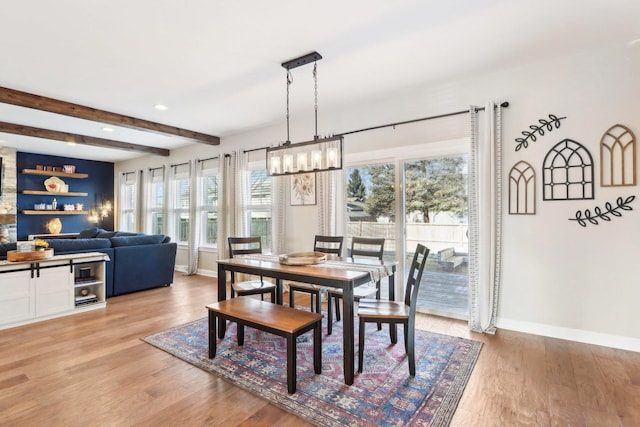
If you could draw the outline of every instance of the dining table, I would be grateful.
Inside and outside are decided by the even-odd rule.
[[[218,260],[218,301],[227,300],[227,277],[226,272],[241,273],[272,278],[276,281],[276,303],[282,305],[283,301],[283,281],[293,281],[343,289],[343,350],[344,380],[347,385],[353,385],[355,363],[354,300],[353,293],[354,287],[377,281],[384,277],[388,277],[389,291],[389,300],[395,300],[395,280],[396,264],[377,260],[359,259],[355,260],[347,257],[327,256],[326,262],[308,265],[288,265],[280,262],[277,255],[248,255],[226,259]],[[226,329],[226,322],[218,322],[218,337],[223,339]],[[397,335],[396,327],[391,327],[390,332],[393,342]]]

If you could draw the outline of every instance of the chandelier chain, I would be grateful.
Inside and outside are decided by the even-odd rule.
[[[313,74],[314,82],[314,101],[315,123],[315,137],[317,140],[318,136],[318,91],[317,68],[317,62],[314,62]]]
[[[291,85],[292,81],[292,77],[291,73],[288,69],[286,75],[286,111],[287,133],[287,139],[286,144],[290,143],[290,127],[289,123],[290,119],[290,111],[289,113],[290,108],[289,97],[289,86]]]

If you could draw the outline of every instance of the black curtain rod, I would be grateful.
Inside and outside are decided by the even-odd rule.
[[[245,150],[243,150],[243,153],[247,153],[256,151],[265,150],[268,148],[266,147],[260,147],[262,148],[257,148]]]
[[[469,114],[469,109],[455,112],[421,118],[404,121],[376,126],[345,132],[335,134],[335,136],[342,136],[362,132],[380,129],[382,128],[391,127],[423,121],[459,115],[464,114]],[[249,152],[263,150],[265,150],[269,147],[263,147],[243,151],[246,153]],[[509,102],[505,101],[500,104],[501,107],[505,108],[509,106]],[[476,111],[483,111],[487,108],[481,107],[476,109]]]
[[[161,169],[164,169],[165,168],[164,164],[163,166],[161,166],[153,168],[148,168],[148,171],[153,171]]]
[[[384,128],[413,123],[423,121],[454,116],[464,114],[469,114],[469,109],[465,110],[449,113],[421,118],[404,121],[371,127],[350,131],[336,134],[342,136],[351,134]],[[509,106],[509,103],[505,101],[500,104],[501,107],[505,108]],[[481,107],[476,109],[476,111],[484,111],[486,107]]]
[[[202,159],[197,159],[198,164],[199,163],[204,162],[210,160],[219,159],[219,156],[215,156],[213,157]]]
[[[191,164],[190,163],[189,161],[185,162],[176,164],[170,164],[169,166],[174,168],[179,166]]]

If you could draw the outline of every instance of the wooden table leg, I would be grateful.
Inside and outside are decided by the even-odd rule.
[[[215,330],[216,332],[216,317],[213,311],[208,311],[208,337],[209,341],[208,354],[209,359],[214,358],[217,350],[217,340]]]
[[[293,334],[289,334],[286,338],[287,342],[287,377],[288,393],[291,394],[295,393],[296,389],[296,366],[297,362],[296,339]]]
[[[275,284],[276,282],[276,302],[279,306],[283,304],[283,286],[282,279],[276,279]]]
[[[392,269],[392,274],[388,276],[389,290],[389,301],[395,301],[395,277],[396,269],[395,264]],[[390,339],[393,344],[397,344],[397,324],[391,322],[390,324],[389,322]]]
[[[320,319],[316,325],[313,331],[314,335],[314,371],[317,375],[322,373],[322,323]]]
[[[343,289],[343,328],[344,370],[345,384],[352,385],[354,380],[354,351],[355,347],[354,342],[354,315],[353,308],[354,304],[353,291],[353,283],[349,282],[344,284]]]
[[[218,286],[218,301],[222,301],[226,300],[226,272],[224,266],[218,263],[218,280],[217,278]],[[222,319],[218,322],[218,338],[222,339],[224,337],[226,329],[226,320]]]

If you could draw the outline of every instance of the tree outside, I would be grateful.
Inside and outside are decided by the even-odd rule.
[[[406,183],[405,194],[405,204],[406,212],[419,212],[426,222],[430,222],[430,218],[440,212],[447,212],[460,218],[466,218],[468,205],[466,166],[467,162],[465,156],[457,156],[413,161],[405,164]],[[352,200],[363,202],[365,211],[373,218],[387,217],[391,221],[395,221],[395,164],[382,164],[350,169],[347,189],[347,196]]]

